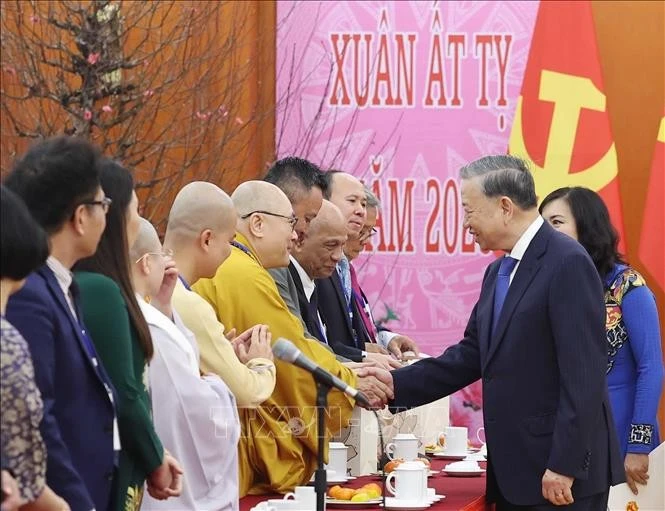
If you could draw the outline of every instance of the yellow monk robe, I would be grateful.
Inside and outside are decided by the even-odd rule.
[[[242,432],[239,444],[240,495],[290,491],[296,486],[306,484],[315,471],[317,451],[316,405],[316,387],[311,374],[291,364],[276,360],[277,380],[273,395],[258,408],[239,409]],[[322,367],[352,386],[356,386],[355,374],[336,360],[335,355],[317,341],[306,338],[301,321],[289,311],[268,271],[262,267],[254,255],[246,238],[238,233],[236,239],[249,253],[234,246],[229,258],[222,264],[213,279],[200,279],[192,288],[212,304],[220,321],[228,328],[241,332],[259,323],[269,325],[273,342],[282,337],[291,340],[305,356],[315,361]],[[327,437],[348,425],[355,402],[339,391],[334,390],[328,396]]]

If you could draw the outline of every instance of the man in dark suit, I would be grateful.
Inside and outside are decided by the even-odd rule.
[[[348,260],[344,254],[338,263],[335,271],[328,278],[317,280],[316,286],[318,295],[318,310],[328,331],[327,336],[332,340],[331,345],[337,353],[357,362],[370,360],[387,369],[399,367],[399,363],[382,347],[372,341],[364,323],[357,303],[353,300],[350,265]],[[328,183],[326,198],[339,208],[346,221],[347,235],[349,239],[358,237],[365,224],[366,216],[366,194],[364,186],[357,178],[341,171],[331,171],[327,173]]]
[[[84,140],[71,137],[61,137],[40,142],[30,149],[5,180],[5,185],[22,197],[33,215],[50,236],[51,252],[46,265],[27,278],[24,288],[9,299],[6,317],[22,334],[30,346],[35,372],[35,378],[43,399],[44,415],[40,428],[48,453],[47,484],[76,511],[103,510],[111,509],[110,498],[116,460],[120,447],[114,408],[114,390],[83,324],[77,291],[70,270],[77,260],[94,253],[106,223],[106,214],[110,202],[100,185],[98,163],[100,157],[96,149]]]
[[[623,481],[624,474],[609,406],[605,373],[606,363],[605,314],[602,285],[587,252],[570,238],[555,231],[538,216],[534,182],[525,162],[512,156],[490,156],[471,163],[461,170],[461,196],[465,214],[464,223],[482,250],[502,250],[508,254],[491,264],[485,272],[480,297],[473,310],[461,342],[447,349],[443,354],[392,372],[395,393],[392,409],[418,406],[446,396],[482,378],[484,403],[483,408],[488,451],[487,495],[499,510],[548,509],[558,506],[576,509],[605,511],[609,487]]]

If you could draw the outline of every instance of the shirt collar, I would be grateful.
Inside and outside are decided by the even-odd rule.
[[[52,270],[59,284],[66,292],[65,294],[69,291],[73,278],[71,271],[67,268],[57,259],[50,254],[46,262],[47,266]]]
[[[290,259],[297,271],[302,283],[303,289],[308,300],[310,300],[315,288],[315,283],[294,257],[290,255]]]
[[[510,253],[510,257],[518,260],[522,259],[531,242],[545,221],[543,219],[539,214],[534,221],[530,224],[515,244]]]

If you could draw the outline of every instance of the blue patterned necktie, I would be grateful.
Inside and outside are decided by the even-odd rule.
[[[493,315],[491,335],[494,335],[496,327],[510,284],[510,276],[518,261],[519,260],[506,255],[501,261],[496,282],[494,297]]]
[[[342,285],[346,301],[347,307],[350,303],[352,291],[352,286],[349,263],[348,259],[344,257],[338,263],[338,271]]]

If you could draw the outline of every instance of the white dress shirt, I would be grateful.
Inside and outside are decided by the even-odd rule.
[[[510,276],[510,283],[511,283],[523,257],[531,242],[544,222],[543,218],[539,214],[536,219],[530,224],[515,244],[509,255],[511,257],[518,260]]]
[[[46,262],[47,266],[52,270],[61,289],[62,290],[73,317],[78,319],[75,309],[72,297],[70,293],[70,287],[73,280],[73,276],[70,270],[63,265],[60,261],[53,256],[49,255]]]

